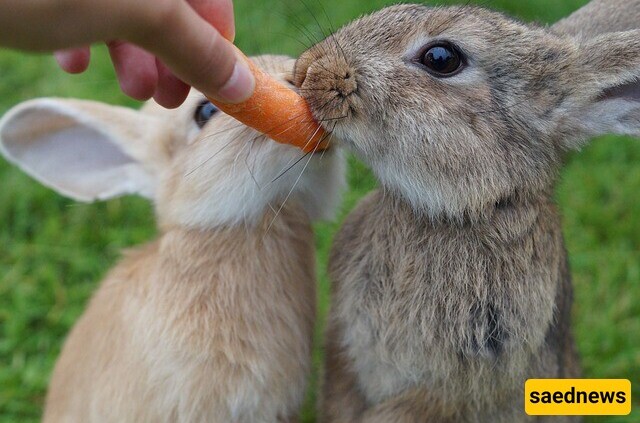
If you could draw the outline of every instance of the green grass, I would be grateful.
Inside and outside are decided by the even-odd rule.
[[[34,422],[39,418],[49,375],[65,335],[83,309],[96,284],[117,259],[122,248],[142,243],[154,236],[155,230],[151,222],[152,208],[142,199],[128,198],[92,205],[78,205],[40,186],[4,162],[0,162],[0,422]],[[557,196],[564,218],[564,226],[576,288],[574,315],[574,326],[586,376],[598,378],[629,378],[635,383],[634,396],[640,397],[640,194],[640,141],[606,136],[570,158],[562,176]],[[38,96],[65,96],[86,98],[127,105],[136,105],[120,93],[104,49],[96,48],[90,73],[80,76],[68,76],[59,71],[51,58],[0,51],[0,114],[16,103]],[[284,53],[295,55],[323,32],[314,21],[316,16],[325,32],[330,29],[318,0],[277,0],[268,2],[237,0],[238,44],[249,53]],[[529,20],[551,22],[583,4],[587,0],[492,0],[482,2]],[[317,224],[317,238],[320,280],[318,341],[328,304],[328,282],[324,271],[329,246],[339,223]],[[390,3],[382,0],[321,0],[333,27],[338,26],[362,13]],[[351,159],[350,185],[341,214],[342,218],[375,183],[369,171]],[[640,408],[636,399],[634,413],[630,416],[615,418],[592,418],[591,422],[640,422]],[[312,423],[317,376],[314,375],[304,420]],[[320,348],[315,351],[316,374],[321,362]],[[313,34],[307,37],[296,28],[304,28]]]

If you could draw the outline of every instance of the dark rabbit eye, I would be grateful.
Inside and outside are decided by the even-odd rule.
[[[461,54],[452,46],[447,43],[432,45],[426,50],[420,59],[421,64],[425,66],[433,75],[442,77],[451,76],[457,73],[462,68],[463,62]]]
[[[198,106],[195,112],[194,117],[195,121],[200,128],[204,127],[207,122],[220,110],[209,101],[205,100]]]

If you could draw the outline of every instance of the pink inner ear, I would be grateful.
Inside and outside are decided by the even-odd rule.
[[[69,115],[72,110],[59,105],[57,109],[47,105],[28,107],[16,113],[0,130],[0,137],[4,151],[8,159],[15,163],[25,172],[43,184],[52,188],[65,196],[81,201],[92,201],[141,191],[133,184],[140,171],[136,161],[124,152],[104,128],[97,124],[84,123]]]
[[[635,101],[640,101],[640,80],[636,80],[636,81],[613,87],[608,89],[603,92],[599,98],[601,100],[624,99]]]

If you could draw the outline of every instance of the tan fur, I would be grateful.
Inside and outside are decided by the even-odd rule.
[[[250,230],[243,228],[201,230],[170,229],[152,244],[133,251],[109,274],[69,336],[52,376],[44,422],[274,422],[273,416],[278,415],[286,421],[294,417],[301,402],[308,370],[315,304],[313,235],[306,215],[295,207],[287,207],[267,233],[266,229],[273,217],[272,213],[266,214],[260,226]]]
[[[194,92],[182,107],[168,111],[151,102],[139,111],[87,101],[52,99],[31,100],[14,108],[0,122],[0,151],[29,174],[66,195],[81,200],[104,199],[129,193],[140,193],[154,200],[161,235],[155,242],[132,251],[108,274],[66,341],[52,377],[44,415],[44,423],[162,423],[295,423],[303,400],[311,362],[312,335],[315,318],[315,257],[311,218],[330,214],[344,180],[344,164],[336,148],[310,157],[293,147],[276,143],[218,112],[201,128],[195,121],[205,96]],[[285,85],[294,63],[291,58],[267,56],[253,59]]]
[[[553,188],[565,151],[581,146],[591,136],[610,132],[640,135],[640,32],[606,33],[616,24],[597,14],[599,23],[588,29],[587,16],[575,15],[567,21],[586,27],[579,37],[568,28],[551,29],[522,23],[483,8],[397,5],[358,19],[302,54],[295,67],[295,80],[319,121],[333,120],[330,127],[339,141],[372,167],[382,187],[361,202],[346,220],[335,240],[329,266],[332,283],[332,305],[328,322],[326,368],[322,404],[323,422],[467,423],[580,422],[580,417],[536,418],[527,416],[522,405],[525,379],[579,377],[580,371],[570,328],[572,289],[558,212],[552,201]],[[444,41],[454,44],[465,58],[461,71],[447,77],[436,76],[420,65],[421,52]],[[630,1],[629,14],[637,16],[640,10]]]

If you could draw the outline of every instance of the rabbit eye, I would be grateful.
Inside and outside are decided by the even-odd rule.
[[[197,108],[194,115],[194,119],[197,124],[200,128],[204,127],[205,125],[219,110],[217,107],[210,102],[204,99]]]
[[[431,73],[436,76],[442,77],[453,76],[462,68],[463,62],[462,57],[458,50],[448,43],[441,43],[429,47],[422,55],[419,62]]]

